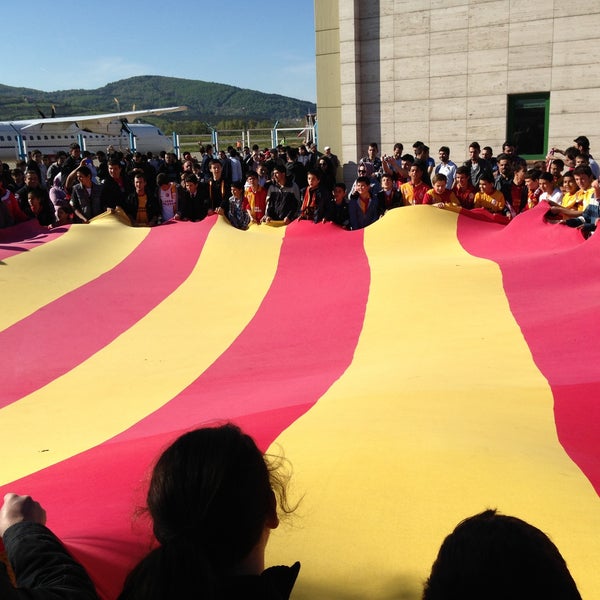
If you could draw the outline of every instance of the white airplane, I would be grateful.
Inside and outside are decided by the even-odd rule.
[[[38,149],[44,154],[55,154],[60,150],[68,151],[71,143],[78,142],[83,150],[94,152],[100,150],[105,151],[110,144],[116,149],[132,149],[142,152],[150,151],[157,153],[163,150],[168,151],[173,148],[173,140],[161,132],[159,128],[149,124],[129,123],[128,120],[144,116],[187,110],[185,106],[172,107],[82,116],[40,118],[38,119],[13,121],[0,121],[0,160],[14,160],[26,155],[28,151]]]

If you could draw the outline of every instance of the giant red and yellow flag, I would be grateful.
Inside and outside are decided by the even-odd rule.
[[[302,562],[295,598],[417,598],[443,537],[463,518],[491,506],[529,521],[548,533],[562,551],[584,597],[592,597],[600,586],[597,558],[600,554],[600,300],[600,235],[584,241],[579,232],[543,222],[544,205],[518,217],[506,227],[426,206],[394,210],[366,230],[351,232],[301,221],[286,228],[254,227],[242,233],[215,216],[198,223],[172,223],[153,229],[129,228],[110,215],[86,225],[44,232],[27,224],[0,232],[0,345],[3,365],[0,379],[1,491],[33,494],[48,510],[48,524],[89,570],[103,598],[115,599],[127,571],[152,544],[147,521],[139,517],[150,468],[161,450],[183,431],[222,419],[235,422],[251,434],[263,449],[284,453],[293,467],[292,497],[302,498],[294,517],[273,533],[268,549],[268,563]]]

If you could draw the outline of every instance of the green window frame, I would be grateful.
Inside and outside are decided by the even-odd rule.
[[[545,158],[548,146],[548,138],[550,103],[550,93],[546,92],[508,95],[507,108],[507,121],[506,138],[517,146],[517,153],[526,160],[537,160]]]

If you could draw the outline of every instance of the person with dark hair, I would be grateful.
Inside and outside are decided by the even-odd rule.
[[[590,153],[590,144],[589,139],[585,136],[581,135],[574,139],[574,141],[579,152],[582,155],[587,159],[587,165],[588,163],[596,180],[600,177],[600,166],[594,159]]]
[[[274,466],[269,464],[252,439],[231,423],[223,426],[197,429],[184,434],[165,450],[154,467],[147,496],[147,510],[152,520],[154,533],[158,544],[128,575],[118,600],[158,600],[194,598],[213,600],[252,598],[267,600],[288,600],[301,565],[271,567],[265,570],[265,550],[271,530],[279,525],[278,507],[286,513],[291,512],[285,493],[285,482]]]
[[[539,201],[539,197],[542,192],[539,183],[539,179],[541,174],[540,170],[534,168],[532,169],[528,169],[525,175],[525,184],[527,188],[527,202],[526,209],[530,209],[536,206]]]
[[[448,190],[451,190],[454,184],[454,178],[457,170],[457,166],[454,162],[450,160],[450,150],[448,146],[442,146],[439,148],[438,155],[441,162],[434,167],[434,174],[440,173],[446,176],[446,186]]]
[[[411,166],[409,170],[409,176],[410,180],[402,185],[400,189],[404,200],[404,205],[426,204],[426,195],[429,187],[423,180],[424,173],[426,172],[426,165],[417,159]]]
[[[367,156],[363,157],[359,160],[359,165],[364,165],[366,168],[366,176],[370,178],[372,184],[376,180],[378,180],[382,167],[382,162],[378,155],[379,153],[378,144],[375,142],[371,142],[368,147]]]
[[[79,223],[88,223],[90,219],[101,214],[107,209],[104,203],[103,186],[94,182],[92,176],[91,170],[86,166],[80,166],[75,171],[78,183],[73,186],[71,196],[70,202]]]
[[[462,208],[468,209],[472,209],[474,205],[474,200],[476,191],[471,182],[470,175],[470,168],[463,165],[458,167],[455,176],[455,181],[452,190],[457,198]]]
[[[433,187],[427,191],[426,199],[423,203],[430,204],[439,208],[449,208],[453,207],[457,209],[461,207],[460,202],[452,190],[447,188],[447,179],[445,174],[441,173],[438,173],[433,176],[432,183]]]
[[[165,159],[159,170],[160,173],[166,173],[170,181],[178,183],[181,181],[182,165],[175,153],[171,152],[165,153]]]
[[[300,193],[296,184],[287,180],[284,166],[276,164],[272,172],[273,180],[267,189],[266,208],[264,222],[281,221],[285,224],[288,224],[295,219],[298,213],[300,198]]]
[[[198,177],[194,174],[185,174],[183,184],[179,198],[179,206],[174,218],[177,220],[201,221],[207,216],[208,210],[208,205],[205,190],[203,184],[199,182]]]
[[[470,176],[472,185],[477,189],[479,186],[479,179],[483,173],[492,174],[492,167],[487,161],[480,157],[480,147],[479,143],[475,141],[470,144],[469,149],[469,159],[463,165],[470,168]]]
[[[149,164],[145,155],[138,151],[133,153],[131,166],[132,172],[136,170],[142,170],[145,177],[147,190],[150,195],[154,195],[156,188],[156,179],[157,173],[153,166]]]
[[[431,175],[435,167],[435,162],[433,158],[429,155],[430,149],[427,145],[423,144],[415,148],[415,155],[416,161],[422,162],[425,166],[422,178],[424,183],[431,189]]]
[[[249,170],[247,174],[247,185],[244,194],[244,208],[249,212],[252,222],[259,225],[265,215],[267,191],[263,186],[259,185],[258,175],[257,171]]]
[[[561,190],[555,185],[555,180],[551,173],[547,172],[541,172],[539,179],[541,193],[539,197],[539,201],[545,201],[552,205],[561,205],[561,202],[563,194]]]
[[[549,166],[549,172],[553,175],[556,187],[561,188],[562,184],[563,171],[565,166],[563,159],[551,159]]]
[[[156,177],[156,185],[155,190],[156,200],[161,209],[161,222],[166,222],[174,218],[179,212],[179,204],[178,200],[179,194],[179,187],[175,182],[169,181],[167,173],[159,173]]]
[[[28,196],[29,192],[33,189],[38,189],[42,191],[44,199],[49,199],[48,192],[41,186],[37,172],[32,170],[27,170],[24,175],[24,186],[19,189],[15,194],[19,202],[22,211],[31,218],[32,216],[29,211]]]
[[[229,198],[228,205],[226,209],[219,207],[215,212],[227,218],[227,219],[234,228],[245,230],[249,227],[251,220],[249,212],[244,209],[244,184],[240,181],[234,181],[231,185],[231,197]]]
[[[487,161],[491,168],[493,173],[496,174],[497,170],[497,160],[493,154],[493,150],[491,146],[485,146],[481,151],[481,158]]]
[[[59,150],[56,154],[56,161],[54,162],[48,167],[46,175],[47,179],[46,182],[48,188],[54,183],[56,176],[61,174],[61,170],[64,163],[67,157],[67,153],[63,150]],[[61,177],[61,184],[62,182],[62,175]]]
[[[26,165],[26,169],[35,171],[38,175],[41,187],[46,188],[47,169],[43,163],[42,158],[42,152],[38,149],[36,149],[31,152],[31,158],[27,161]]]
[[[331,193],[336,182],[336,176],[335,169],[331,161],[324,155],[318,159],[317,169],[320,171],[320,179],[321,185],[327,189],[329,193]]]
[[[16,195],[25,184],[25,174],[22,168],[16,167],[10,171],[11,181],[7,185],[7,189],[10,189]]]
[[[422,600],[581,600],[581,596],[564,560],[558,549],[545,533],[532,525],[518,518],[499,514],[494,510],[487,510],[462,521],[444,540],[425,585]]]
[[[403,150],[403,144],[399,142],[394,144],[392,156],[384,155],[382,161],[383,173],[392,175],[393,179],[398,182],[403,183],[408,180],[408,169],[403,164],[403,158],[402,154]]]
[[[286,150],[286,161],[285,165],[287,177],[298,185],[299,189],[303,189],[308,185],[307,178],[307,168],[298,159],[298,150],[289,146]]]
[[[502,153],[497,158],[497,172],[495,176],[495,188],[504,194],[506,202],[510,204],[510,190],[513,177],[513,164],[509,155]]]
[[[354,230],[363,228],[375,222],[380,216],[377,197],[374,193],[370,183],[369,177],[361,175],[356,179],[356,191],[350,195],[348,206],[350,229]]]
[[[122,164],[118,158],[114,157],[108,161],[108,177],[102,181],[104,194],[104,202],[109,208],[123,207],[127,196],[130,190],[125,179],[122,174]]]
[[[307,175],[308,185],[301,193],[302,201],[299,218],[313,221],[315,223],[323,222],[327,217],[328,200],[331,195],[331,190],[322,185],[322,172],[317,169],[309,169]]]
[[[28,193],[28,211],[23,211],[33,218],[37,219],[40,225],[45,226],[53,226],[56,220],[55,210],[46,193],[42,188],[31,188]]]
[[[600,198],[600,183],[596,180],[591,180],[591,170],[589,166],[575,168],[576,174],[566,173],[564,179],[566,189],[573,189],[571,178],[574,177],[580,189],[574,195],[570,194],[568,199],[566,192],[561,206],[551,206],[549,212],[554,218],[558,217],[564,224],[581,229],[585,238],[595,232],[600,214],[598,198]],[[589,188],[582,188],[589,179]]]
[[[69,600],[99,600],[94,586],[84,568],[72,558],[58,539],[46,526],[46,512],[41,505],[29,496],[10,493],[4,496],[4,501],[0,511],[0,533],[8,560],[12,567],[16,581],[16,588],[10,581],[4,562],[0,561],[0,597],[4,600],[32,600],[36,599]]]
[[[230,184],[223,178],[223,164],[217,159],[212,159],[209,164],[209,169],[211,176],[206,182],[206,194],[208,198],[208,215],[215,213],[219,207],[224,211],[227,211],[231,192]]]
[[[494,178],[491,172],[483,172],[479,179],[479,192],[475,193],[474,204],[474,208],[483,208],[494,214],[502,213],[505,209],[506,203],[504,196],[502,193],[494,188]]]
[[[123,207],[133,226],[148,226],[152,227],[158,225],[162,213],[158,197],[148,191],[145,175],[143,170],[134,169],[133,173],[134,191],[130,193],[127,197]]]
[[[68,175],[74,171],[81,163],[81,147],[76,141],[70,144],[69,150],[69,154],[63,163],[61,167],[61,173],[63,185],[66,187],[66,182]]]
[[[590,166],[586,165],[581,165],[576,167],[573,171],[576,183],[579,189],[576,194],[576,203],[581,206],[583,210],[587,207],[591,198],[595,196],[594,187],[593,189],[592,184],[595,180]]]
[[[390,173],[384,173],[381,177],[381,183],[382,189],[377,193],[378,205],[381,216],[388,210],[399,207],[404,206],[404,200],[402,194],[394,185],[393,175]]]
[[[349,227],[348,200],[346,195],[347,191],[346,183],[342,182],[336,182],[333,193],[328,206],[327,219],[336,224],[346,229],[350,228]]]

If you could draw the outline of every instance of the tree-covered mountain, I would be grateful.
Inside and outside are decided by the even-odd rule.
[[[280,95],[264,93],[223,84],[159,76],[138,76],[114,82],[94,90],[77,89],[48,92],[32,89],[0,85],[0,120],[13,120],[35,118],[39,117],[40,111],[49,118],[53,105],[58,116],[82,115],[181,105],[188,106],[187,111],[147,119],[165,130],[175,129],[181,133],[202,133],[209,125],[221,128],[231,128],[271,126],[276,120],[288,124],[303,122],[306,114],[316,110],[314,103],[295,99]]]

